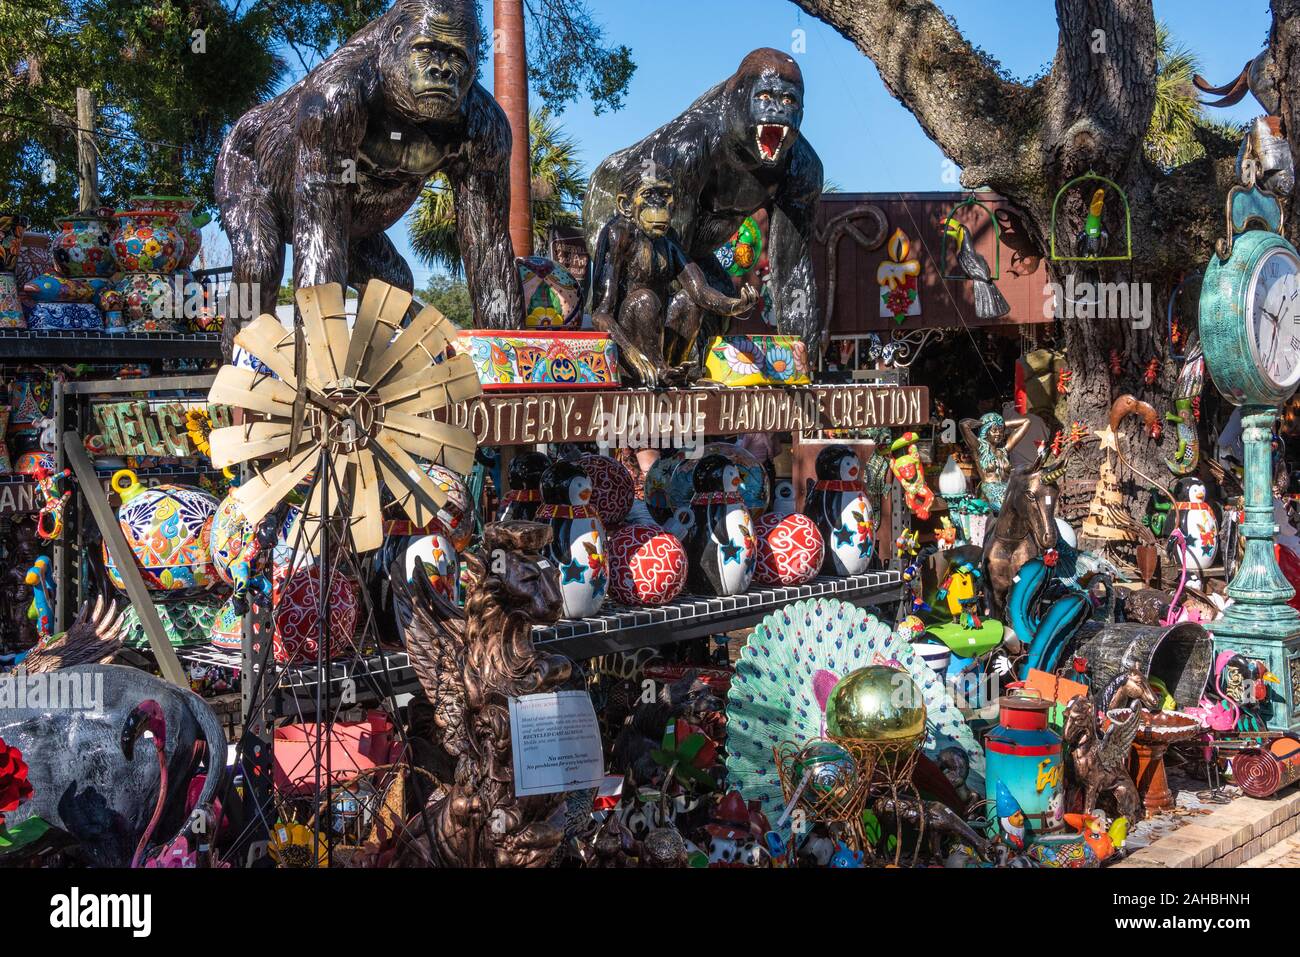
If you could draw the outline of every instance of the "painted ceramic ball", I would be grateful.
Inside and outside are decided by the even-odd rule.
[[[459,598],[459,557],[449,538],[440,531],[433,534],[411,538],[405,547],[404,562],[408,583],[414,583],[417,570],[422,570],[438,594],[452,602],[457,602]]]
[[[615,600],[624,605],[659,605],[671,601],[679,595],[685,586],[687,575],[687,557],[681,542],[674,536],[658,527],[646,525],[627,525],[615,532],[608,540],[610,572],[610,593]]]
[[[209,527],[209,543],[213,564],[217,574],[224,583],[233,586],[235,582],[232,573],[232,565],[248,553],[255,541],[255,529],[246,520],[232,492],[221,501]]]
[[[592,487],[591,503],[597,510],[602,523],[608,528],[621,523],[627,516],[635,500],[635,483],[625,467],[612,457],[595,454],[581,456],[578,463],[591,481]]]
[[[525,303],[525,328],[552,328],[577,325],[580,321],[581,291],[579,284],[570,273],[556,262],[542,257],[525,257],[517,260],[518,269]]]
[[[119,522],[148,588],[172,598],[194,597],[211,587],[218,579],[211,557],[208,526],[219,507],[218,499],[198,488],[168,484],[147,488],[140,484],[134,473],[124,469],[113,476],[112,485],[123,503],[118,511]],[[102,550],[105,567],[113,584],[124,592],[125,586],[104,544]]]
[[[447,500],[440,510],[437,517],[444,531],[458,552],[468,549],[474,533],[474,519],[469,492],[464,480],[459,474],[441,465],[422,462],[422,469],[447,496]]]
[[[272,596],[275,609],[275,627],[273,637],[273,650],[276,661],[282,664],[310,663],[316,661],[320,628],[321,568],[307,553],[294,558],[291,548],[277,546],[272,581]],[[337,570],[330,577],[329,592],[326,598],[330,639],[330,657],[351,657],[358,615],[359,591],[356,579]]]
[[[41,450],[34,450],[18,453],[13,462],[13,471],[18,474],[33,475],[41,468],[53,472],[55,465],[55,456],[51,453]]]
[[[758,515],[766,511],[770,502],[770,483],[766,468],[754,455],[739,446],[727,443],[708,443],[704,447],[702,456],[686,458],[672,472],[668,490],[669,503],[675,508],[684,505],[690,505],[693,497],[693,476],[696,465],[704,457],[710,455],[721,455],[737,468],[742,478],[741,493],[744,503],[753,515]]]
[[[686,459],[682,451],[667,451],[662,453],[646,473],[643,483],[643,496],[648,509],[656,521],[663,522],[673,514],[673,507],[669,500],[669,488],[673,472]]]
[[[815,523],[805,515],[795,513],[784,515],[770,513],[760,516],[755,522],[757,553],[754,580],[761,584],[791,586],[807,583],[817,576],[823,559],[824,547],[823,539]]]
[[[926,712],[921,690],[906,671],[885,665],[870,665],[850,672],[836,683],[828,698],[825,715],[827,734],[833,738],[855,739],[887,744],[902,742],[914,739],[917,746],[924,739]]]

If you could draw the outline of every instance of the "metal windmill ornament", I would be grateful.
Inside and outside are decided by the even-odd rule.
[[[400,325],[412,301],[411,294],[377,280],[367,284],[350,332],[342,287],[335,283],[300,289],[295,293],[302,325],[290,332],[273,316],[264,314],[239,332],[233,341],[261,363],[263,370],[223,365],[210,391],[208,400],[244,409],[247,422],[211,432],[211,459],[217,468],[270,458],[234,494],[247,521],[257,523],[320,465],[337,478],[339,492],[331,495],[330,482],[316,480],[304,509],[304,521],[318,528],[323,519],[346,518],[356,552],[371,551],[383,543],[380,478],[413,523],[423,527],[446,501],[446,493],[422,470],[415,457],[465,474],[473,468],[476,442],[469,430],[432,419],[429,414],[480,395],[481,385],[469,356],[447,354],[457,329],[435,307],[424,307],[405,329]],[[313,553],[319,553],[321,536],[308,534]]]

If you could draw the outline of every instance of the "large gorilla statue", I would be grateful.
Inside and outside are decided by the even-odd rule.
[[[459,241],[478,326],[510,329],[522,321],[522,296],[508,232],[510,129],[502,110],[476,80],[481,28],[475,0],[398,0],[383,16],[371,22],[285,93],[250,110],[237,122],[224,143],[216,166],[216,196],[232,246],[234,282],[260,284],[261,310],[273,312],[283,271],[286,241],[293,245],[293,278],[296,287],[335,282],[362,289],[374,277],[409,291],[414,287],[411,270],[384,232],[408,210],[432,173],[445,172],[454,191]]]
[[[769,282],[778,329],[803,337],[815,358],[824,337],[816,296],[810,250],[812,228],[823,181],[822,162],[800,132],[804,106],[804,86],[801,72],[793,57],[766,47],[746,55],[735,74],[704,94],[683,113],[635,145],[607,157],[591,179],[583,209],[589,249],[597,250],[601,231],[616,213],[616,198],[626,177],[638,168],[672,184],[676,196],[671,223],[687,255],[699,265],[712,285],[732,296],[735,289],[713,253],[734,234],[747,215],[771,204],[771,224],[768,245],[771,270]],[[714,316],[700,335],[705,341],[724,327],[727,320]]]

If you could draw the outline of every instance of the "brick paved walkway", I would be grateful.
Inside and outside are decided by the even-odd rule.
[[[1296,834],[1283,840],[1277,844],[1238,866],[1247,868],[1300,868],[1300,834]]]

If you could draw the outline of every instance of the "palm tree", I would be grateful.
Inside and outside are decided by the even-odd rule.
[[[531,113],[529,122],[533,237],[534,250],[544,249],[551,228],[557,226],[577,226],[580,222],[580,208],[588,183],[581,172],[576,143],[563,130],[547,108]],[[418,256],[429,265],[440,266],[458,276],[463,268],[455,227],[454,198],[444,175],[436,174],[426,185],[412,213],[410,224],[410,236],[412,247]]]
[[[1174,40],[1166,24],[1160,22],[1156,29],[1156,52],[1157,68],[1155,102],[1145,145],[1147,156],[1155,164],[1165,169],[1170,169],[1202,157],[1205,152],[1195,136],[1197,129],[1208,129],[1234,141],[1240,133],[1235,125],[1208,119],[1191,78],[1201,70],[1198,59],[1187,47]]]

